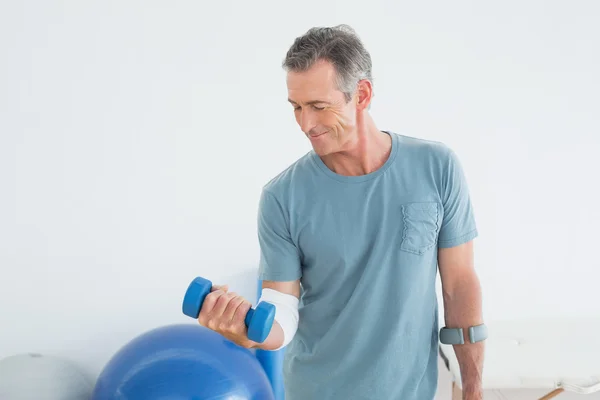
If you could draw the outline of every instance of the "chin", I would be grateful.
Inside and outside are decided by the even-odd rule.
[[[333,152],[331,148],[326,147],[322,146],[313,146],[313,149],[317,155],[322,156],[320,157],[326,156],[332,153]]]
[[[331,140],[328,133],[327,133],[315,139],[311,139],[309,136],[309,140],[314,151],[317,155],[322,156],[326,156],[330,154],[335,152],[337,147],[336,143]]]

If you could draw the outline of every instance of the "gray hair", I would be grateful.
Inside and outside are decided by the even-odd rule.
[[[283,68],[287,71],[302,72],[306,71],[319,61],[324,60],[332,63],[337,73],[336,82],[338,89],[345,94],[346,101],[350,101],[359,81],[366,78],[372,82],[372,61],[369,53],[364,46],[354,29],[347,25],[343,24],[332,27],[314,27],[308,30],[304,35],[297,37],[289,49],[282,64]]]

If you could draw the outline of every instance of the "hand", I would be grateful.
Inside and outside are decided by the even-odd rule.
[[[238,345],[245,348],[253,348],[258,344],[247,338],[247,328],[245,325],[245,318],[247,313],[251,307],[251,303],[235,293],[228,293],[228,286],[219,286],[215,285],[205,299],[199,314],[198,321],[201,325],[217,332]]]

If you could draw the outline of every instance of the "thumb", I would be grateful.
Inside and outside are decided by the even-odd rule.
[[[221,290],[225,292],[227,292],[229,288],[228,285],[213,285],[211,289],[211,292],[218,291],[216,290]]]

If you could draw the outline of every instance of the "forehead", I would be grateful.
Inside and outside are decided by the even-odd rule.
[[[303,72],[288,72],[287,77],[287,82],[288,96],[290,101],[298,103],[311,102],[311,101],[320,100],[332,102],[336,100],[342,93],[336,88],[335,74],[335,70],[332,65],[326,62],[319,62],[308,70]]]

